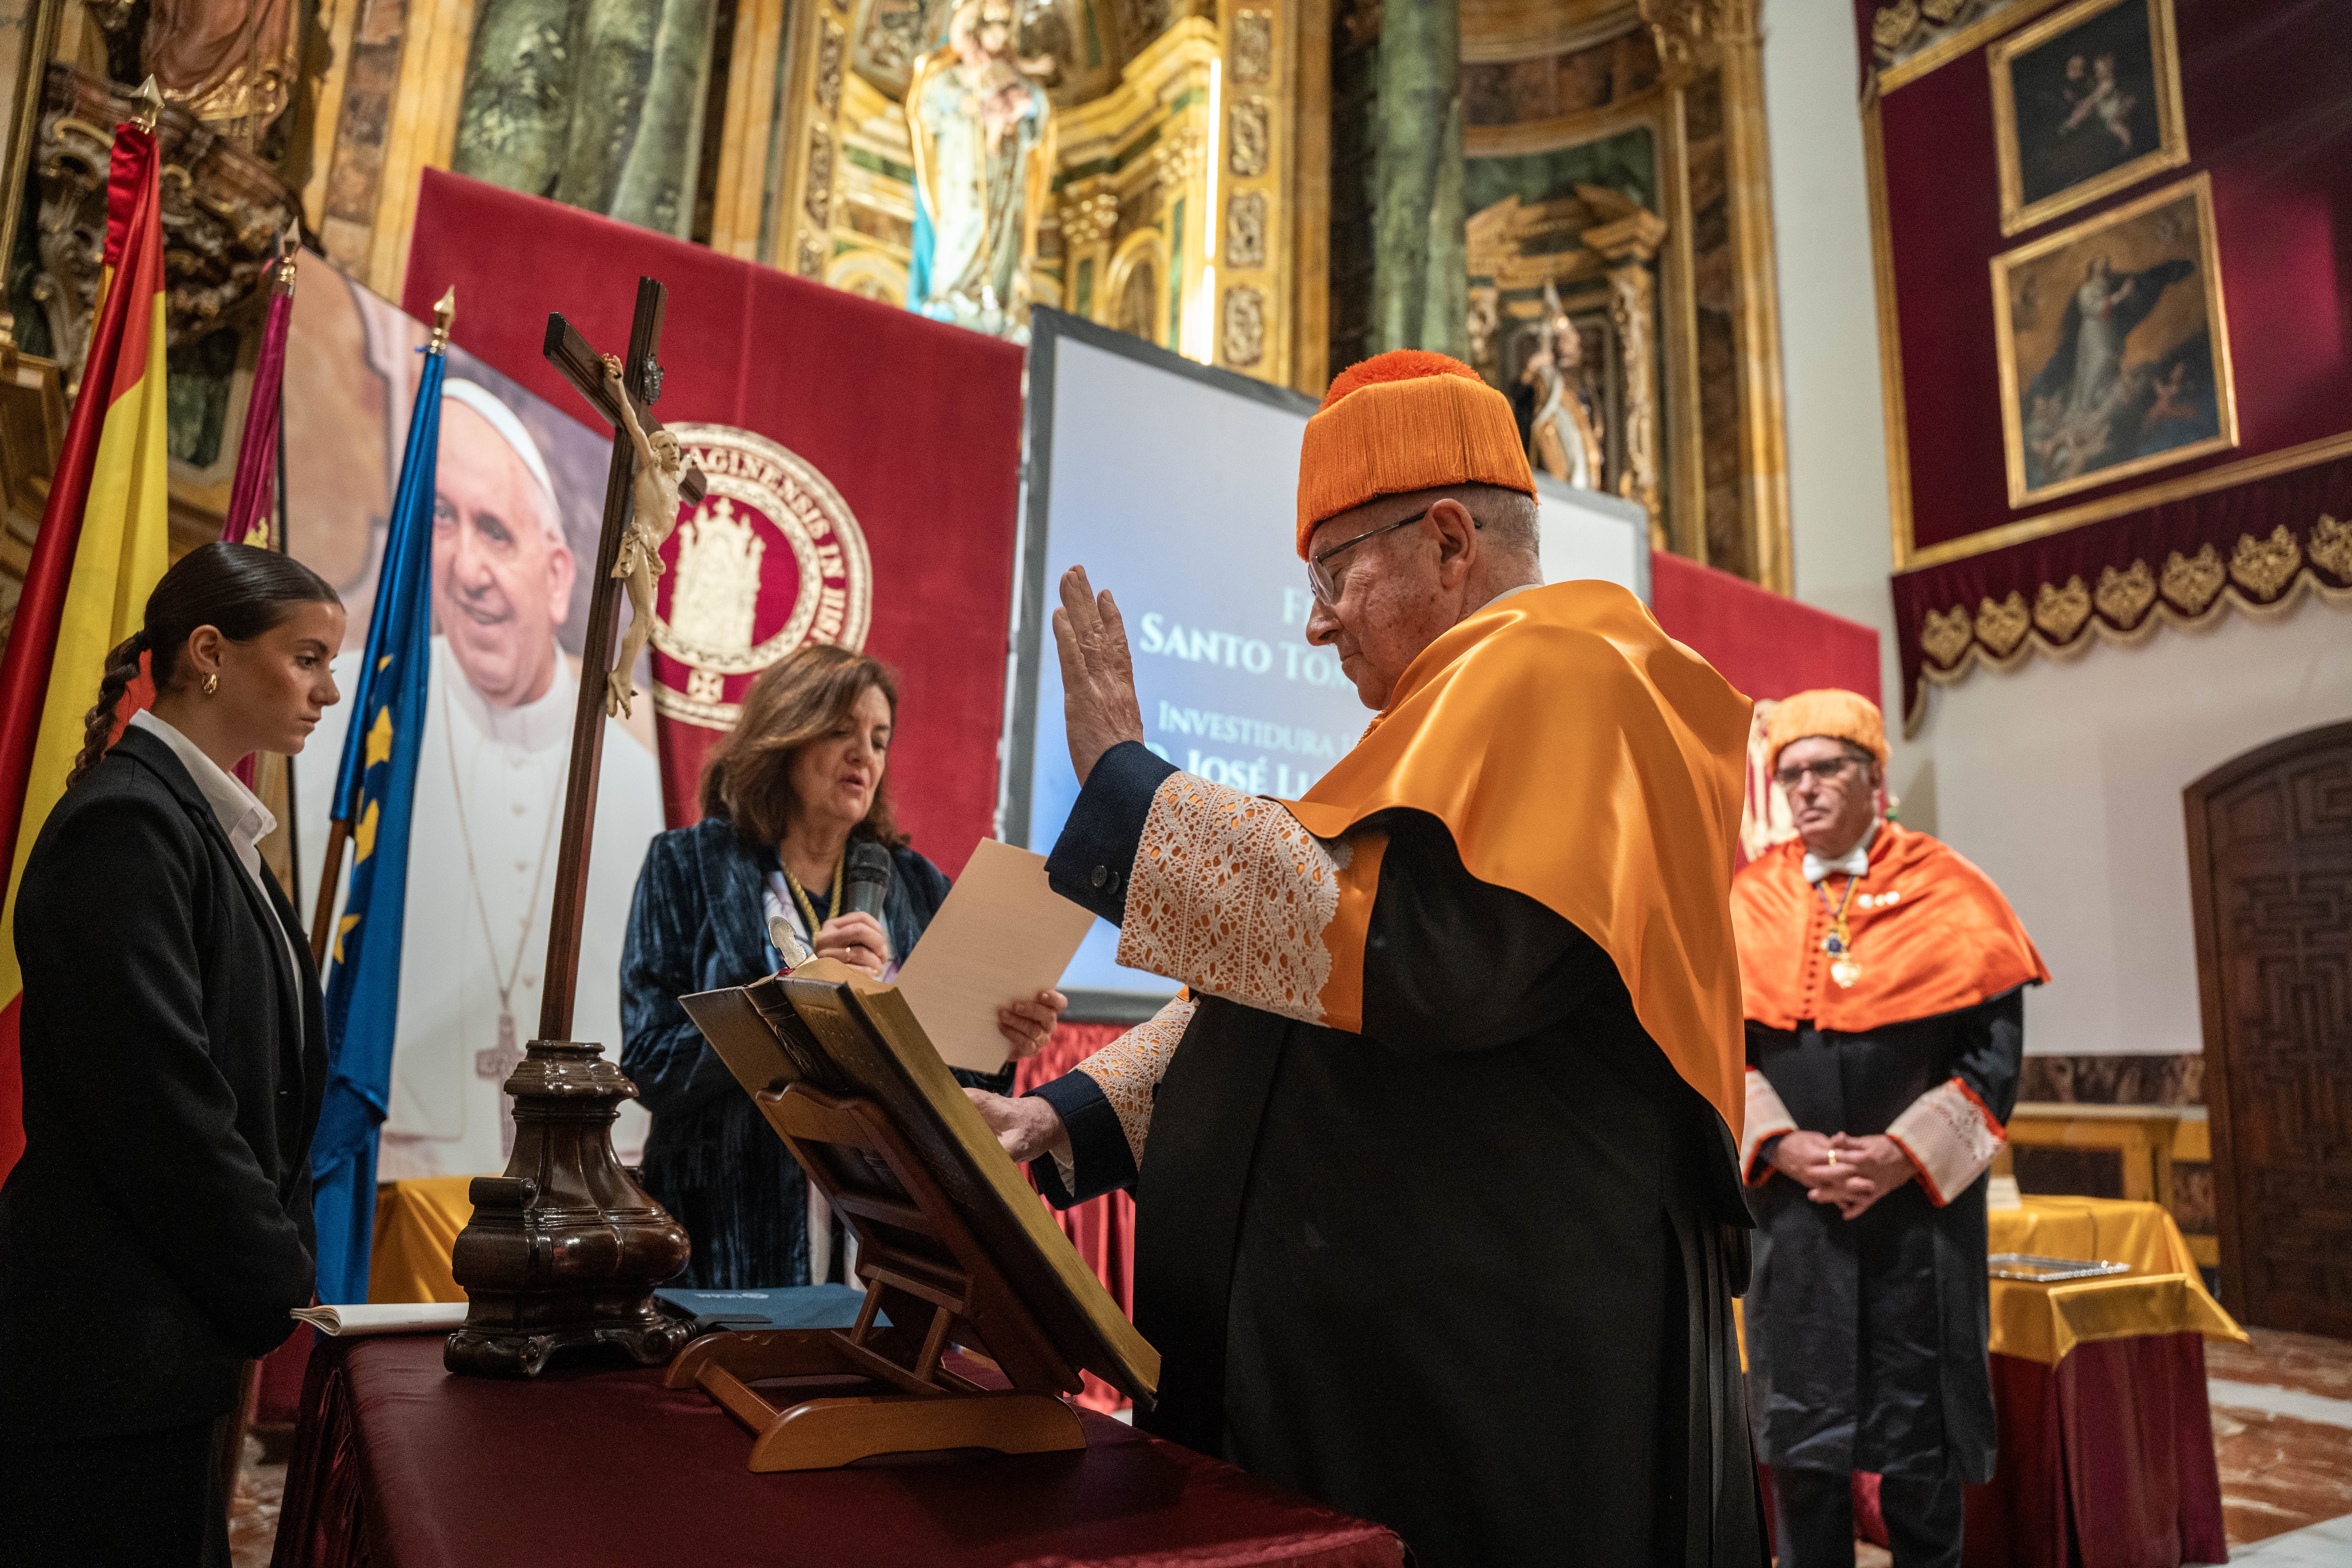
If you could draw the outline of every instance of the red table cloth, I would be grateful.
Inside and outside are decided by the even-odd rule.
[[[699,1391],[665,1391],[658,1370],[552,1371],[530,1382],[449,1376],[442,1368],[440,1336],[323,1340],[311,1359],[278,1530],[274,1568],[509,1568],[522,1564],[622,1568],[672,1562],[704,1568],[958,1568],[1119,1566],[1123,1568],[1399,1568],[1404,1550],[1392,1533],[1284,1491],[1228,1465],[1144,1436],[1107,1416],[1081,1412],[1088,1446],[1082,1454],[889,1457],[840,1470],[756,1475],[747,1469],[751,1436]]]
[[[2222,1563],[2229,1561],[2200,1334],[2187,1332],[2081,1342],[2055,1365],[1995,1353],[1990,1360],[1999,1425],[1999,1456],[1993,1482],[1965,1489],[1964,1568],[2176,1568],[2184,1563]],[[1874,1475],[1855,1476],[1855,1522],[1863,1539],[1888,1545]]]
[[[1991,1359],[2001,1449],[1991,1485],[1967,1489],[1965,1568],[2173,1568],[2181,1563],[2221,1563],[2229,1561],[2200,1334],[2183,1332],[2076,1344],[2055,1366],[1996,1353]]]

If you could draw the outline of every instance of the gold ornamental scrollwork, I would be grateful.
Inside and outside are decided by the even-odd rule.
[[[824,22],[816,70],[815,94],[818,106],[828,118],[838,114],[843,83],[843,67],[846,43],[846,32],[838,22],[828,19]]]
[[[2251,535],[2242,535],[2234,550],[2229,569],[2231,579],[2259,600],[2267,601],[2277,597],[2302,566],[2303,553],[2293,534],[2281,524],[2267,540],[2258,542]]]
[[[831,137],[820,127],[813,127],[810,132],[804,205],[811,219],[820,231],[829,224],[834,166],[834,146]]]
[[[2191,616],[2203,614],[2219,594],[2226,582],[2226,570],[2210,542],[2191,559],[2176,551],[2169,555],[2159,580],[2161,593],[2168,601]]]
[[[1966,679],[1980,662],[2005,669],[2035,654],[2054,658],[2074,658],[2096,640],[2135,646],[2166,626],[2198,630],[2233,611],[2262,622],[2276,621],[2294,611],[2306,590],[2325,605],[2352,608],[2352,523],[2323,513],[2302,539],[2283,524],[2263,538],[2241,534],[2227,561],[2210,542],[2191,555],[2172,552],[2159,574],[2137,557],[2126,568],[2103,567],[2095,589],[2086,592],[2080,575],[2035,586],[2030,614],[2022,592],[2013,591],[2000,602],[1986,595],[1973,616],[1965,605],[1925,612],[1918,634],[1921,692],[1906,709],[1905,733],[1916,734],[1925,719],[1924,685],[1953,685]],[[2330,584],[2323,572],[2344,582]]]
[[[2094,601],[2099,612],[2120,629],[2128,630],[2137,626],[2157,597],[2157,584],[2145,560],[2135,559],[2126,571],[2119,572],[2112,566],[2103,568]]]
[[[1918,30],[1922,20],[1920,7],[1916,0],[1898,0],[1898,4],[1880,5],[1874,16],[1872,25],[1873,41],[1878,49],[1891,55],[1902,49]]]
[[[1264,99],[1253,96],[1235,102],[1230,115],[1229,172],[1236,177],[1255,177],[1266,173],[1270,138],[1269,107]]]
[[[2323,514],[2315,525],[2308,544],[2308,555],[2311,561],[2340,579],[2352,583],[2352,523],[2341,521],[2329,514]]]
[[[2047,636],[2059,642],[2071,641],[2092,614],[2092,598],[2080,575],[2073,575],[2062,588],[2044,582],[2040,587],[2032,613],[2033,624]]]
[[[1223,301],[1222,350],[1223,363],[1238,368],[1253,367],[1262,359],[1265,342],[1265,313],[1263,293],[1255,288],[1244,286],[1227,289]]]
[[[1974,622],[1964,605],[1955,605],[1948,612],[1927,611],[1921,637],[1922,647],[1936,663],[1948,667],[1957,664],[1968,651],[1975,637]]]
[[[2031,628],[2032,618],[2021,594],[2013,590],[2006,598],[1997,603],[1988,595],[1981,601],[1976,621],[1978,638],[1997,655],[2005,658],[2015,650]]]
[[[1234,13],[1231,26],[1231,55],[1235,83],[1253,86],[1267,83],[1272,75],[1273,31],[1271,13],[1264,10],[1240,10]]]
[[[1234,268],[1251,268],[1265,265],[1267,216],[1266,196],[1259,191],[1236,193],[1229,199],[1225,246],[1227,263]]]

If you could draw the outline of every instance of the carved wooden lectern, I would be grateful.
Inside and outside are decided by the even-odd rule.
[[[540,1030],[503,1088],[513,1100],[516,1139],[505,1175],[472,1183],[473,1215],[455,1245],[452,1272],[469,1296],[467,1321],[446,1342],[445,1363],[452,1372],[536,1375],[557,1351],[610,1343],[648,1365],[675,1354],[689,1331],[655,1305],[652,1289],[684,1268],[690,1246],[685,1232],[617,1163],[609,1137],[621,1103],[637,1091],[599,1046],[570,1040],[582,926],[605,723],[604,668],[613,656],[621,586],[611,574],[631,512],[635,455],[625,429],[616,429],[594,574],[561,835]],[[663,284],[642,278],[622,382],[644,430],[660,429],[648,406],[659,396],[661,374],[656,356],[667,300]],[[616,428],[625,423],[599,355],[561,315],[551,315],[544,353],[597,412]],[[680,496],[690,506],[705,493],[705,477],[690,467],[681,475]]]
[[[854,1328],[716,1334],[695,1341],[670,1364],[668,1386],[703,1389],[754,1431],[750,1468],[761,1471],[833,1468],[879,1453],[960,1448],[1023,1453],[1083,1447],[1081,1427],[1061,1394],[1076,1392],[1087,1369],[1148,1407],[1157,1389],[1158,1359],[1045,1213],[1024,1178],[995,1142],[896,991],[831,961],[818,960],[752,986],[682,998],[686,1009],[858,1242],[856,1268],[867,1293]],[[809,1389],[782,1407],[748,1385],[758,1379],[849,1375],[883,1385],[877,1394]],[[984,1353],[1013,1386],[989,1390],[942,1364],[950,1344]]]

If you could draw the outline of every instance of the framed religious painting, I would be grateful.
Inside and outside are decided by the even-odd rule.
[[[2200,174],[1993,258],[1990,264],[2010,505],[2018,508],[2234,447],[2238,441],[2237,417],[2209,175]]]
[[[2171,0],[2078,0],[1987,48],[1991,80],[2001,226],[2004,236],[2019,233],[2189,160]]]

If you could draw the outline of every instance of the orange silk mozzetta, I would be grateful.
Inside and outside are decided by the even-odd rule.
[[[1835,984],[1822,942],[1832,928],[1821,896],[1802,877],[1803,844],[1796,839],[1776,847],[1742,869],[1731,890],[1748,1018],[1771,1028],[1790,1029],[1808,1020],[1825,1031],[1857,1033],[1967,1008],[2029,983],[2047,983],[2049,973],[2014,911],[1990,879],[1966,858],[1928,835],[1882,822],[1869,851],[1868,868],[1846,904],[1851,956],[1861,973],[1851,988]],[[1846,891],[1846,878],[1835,872],[1822,884],[1832,907]]]
[[[1580,581],[1517,592],[1453,627],[1416,658],[1360,742],[1288,810],[1318,838],[1336,839],[1375,813],[1405,807],[1444,821],[1471,876],[1526,894],[1576,926],[1610,954],[1629,990],[1637,1016],[1681,1075],[1718,1110],[1738,1139],[1745,1090],[1738,967],[1727,906],[1751,704],[1698,656],[1668,637],[1633,595],[1609,583]],[[1361,961],[1335,963],[1324,1011],[1334,1017],[1360,1014]],[[1365,921],[1344,900],[1326,944],[1361,952]]]

